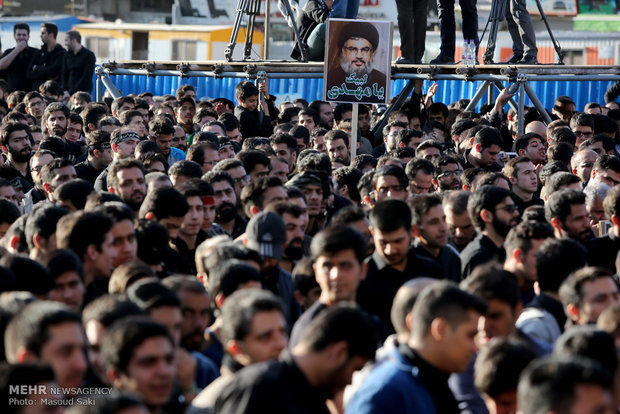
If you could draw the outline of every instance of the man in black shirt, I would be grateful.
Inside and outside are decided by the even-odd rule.
[[[16,43],[15,48],[8,49],[4,52],[0,61],[0,70],[5,71],[9,87],[8,92],[12,92],[17,90],[30,91],[31,89],[30,81],[26,77],[30,62],[37,51],[35,48],[28,46],[28,42],[30,33],[30,28],[28,24],[24,23],[16,23],[13,29],[13,32]]]
[[[461,261],[462,279],[466,278],[478,265],[494,260],[503,263],[506,255],[502,245],[511,227],[517,224],[518,212],[509,190],[495,186],[487,185],[478,189],[473,193],[468,202],[468,212],[472,221],[480,233],[461,253]]]
[[[589,252],[588,263],[593,266],[600,266],[612,270],[616,270],[615,263],[618,252],[620,249],[620,186],[615,186],[609,192],[603,202],[606,217],[611,221],[612,226],[607,234],[592,240],[588,248]]]
[[[91,92],[93,88],[92,81],[96,59],[94,53],[81,45],[81,36],[79,32],[75,30],[71,30],[66,33],[65,41],[65,45],[68,51],[65,56],[62,74],[62,85],[67,92],[71,95],[78,91]]]
[[[310,248],[314,262],[313,267],[317,282],[321,288],[321,294],[319,298],[296,322],[291,333],[290,347],[293,348],[301,339],[307,327],[316,316],[325,309],[340,303],[354,303],[359,284],[366,276],[367,265],[364,261],[366,245],[363,235],[352,227],[345,225],[334,225],[320,232],[314,237]]]
[[[112,152],[110,140],[110,134],[102,130],[96,130],[86,136],[86,140],[88,151],[87,159],[82,162],[75,165],[75,169],[78,177],[87,181],[94,185],[97,178],[101,172],[112,162]]]
[[[444,278],[459,282],[461,279],[461,264],[459,255],[453,247],[448,245],[448,228],[446,222],[446,216],[443,210],[441,197],[436,194],[420,194],[410,201],[410,205],[412,212],[413,231],[415,238],[415,252],[420,255],[435,261],[441,266]]]
[[[366,278],[360,285],[357,295],[357,300],[361,307],[370,313],[379,317],[381,321],[390,333],[394,332],[390,317],[391,306],[396,293],[403,283],[416,277],[424,276],[438,278],[442,277],[441,268],[434,261],[416,254],[411,245],[412,240],[411,225],[411,211],[404,201],[389,198],[378,202],[370,213],[371,231],[375,244],[375,252],[367,259],[368,269]]]
[[[238,373],[230,385],[223,390],[215,405],[214,413],[295,413],[299,414],[312,413],[329,413],[326,400],[341,392],[350,381],[353,372],[362,368],[367,361],[374,358],[377,342],[372,319],[364,312],[350,306],[339,305],[325,310],[309,325],[300,344],[289,353],[284,353],[278,361],[257,364],[247,367]]]
[[[519,156],[508,161],[501,172],[509,179],[512,186],[512,190],[515,196],[513,199],[519,210],[520,216],[526,208],[533,205],[544,205],[543,201],[535,195],[538,185],[538,178],[536,172],[535,166],[529,158],[523,156]]]
[[[37,91],[40,85],[49,80],[60,81],[62,65],[67,51],[57,43],[58,26],[53,23],[41,23],[41,39],[43,44],[40,50],[34,54],[29,67],[27,77],[32,83],[32,89]]]

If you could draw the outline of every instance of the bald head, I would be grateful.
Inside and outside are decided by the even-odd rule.
[[[528,123],[525,128],[525,133],[536,133],[543,137],[546,141],[547,137],[547,130],[546,126],[543,122],[539,121],[533,121],[529,123]]]

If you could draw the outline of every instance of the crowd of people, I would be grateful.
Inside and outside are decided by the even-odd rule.
[[[606,104],[591,102],[580,112],[570,96],[557,97],[547,126],[533,107],[524,112],[525,133],[517,134],[518,114],[506,106],[512,95],[507,88],[477,113],[465,111],[467,98],[447,105],[424,96],[419,82],[403,107],[384,115],[379,107],[360,105],[358,119],[352,119],[352,104],[298,100],[276,104],[267,82],[241,81],[235,88],[236,103],[224,98],[200,99],[191,85],[181,85],[174,95],[155,96],[148,91],[95,103],[83,90],[67,93],[59,82],[11,83],[0,80],[0,147],[0,333],[0,398],[8,403],[7,413],[286,413],[480,413],[617,412],[620,405],[618,347],[620,343],[620,295],[618,279],[620,240],[620,108],[611,89]],[[371,129],[385,115],[388,123],[376,137]],[[358,136],[351,140],[352,123],[357,123]],[[17,63],[21,54],[8,52]]]

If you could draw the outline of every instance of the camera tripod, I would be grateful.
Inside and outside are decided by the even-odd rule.
[[[483,57],[484,64],[492,64],[496,45],[496,40],[500,22],[504,19],[507,5],[507,2],[512,0],[493,0],[491,6],[490,14],[481,38],[484,37],[484,33],[489,25],[490,24],[486,50]],[[541,4],[539,0],[535,0],[542,19],[544,21],[545,25],[553,44],[555,50],[558,56],[558,64],[564,64],[564,53],[561,48],[558,41],[554,37],[547,19]]]
[[[248,18],[246,25],[246,34],[243,60],[249,60],[250,58],[256,17],[260,12],[260,6],[261,0],[238,0],[235,15],[234,25],[229,43],[225,51],[225,58],[228,62],[232,61],[232,56],[240,26],[242,25],[243,16],[247,14]],[[292,10],[289,0],[279,0],[282,4],[289,20],[289,25],[293,28],[295,39],[300,49],[301,55],[301,60],[305,62],[308,61],[306,48],[302,43],[298,27],[295,21],[296,17]],[[268,17],[266,15],[266,23]]]

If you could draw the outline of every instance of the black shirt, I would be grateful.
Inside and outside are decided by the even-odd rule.
[[[75,165],[76,173],[78,177],[87,181],[94,185],[97,178],[102,171],[103,170],[98,170],[93,167],[91,163],[87,160],[82,162]]]
[[[620,239],[615,236],[613,230],[610,230],[607,235],[591,240],[588,249],[588,264],[591,266],[600,266],[609,269],[615,273],[615,263],[616,257],[620,248]]]
[[[61,71],[66,51],[63,47],[58,44],[55,45],[54,49],[50,52],[45,44],[34,54],[29,68],[27,77],[32,83],[32,90],[38,90],[39,86],[48,80],[52,80],[60,82]]]
[[[27,74],[29,67],[29,65],[33,57],[37,53],[37,49],[30,47],[28,47],[17,55],[13,61],[3,73],[3,77],[7,79],[9,90],[11,92],[18,90],[22,90],[26,92],[32,90],[31,83],[27,78]],[[12,52],[15,48],[9,48],[2,55],[2,59]]]
[[[416,240],[414,243],[416,253],[421,256],[426,257],[436,262],[441,267],[443,275],[443,278],[454,281],[458,283],[461,279],[461,261],[458,253],[451,246],[447,246],[440,249],[439,256],[435,257]]]
[[[415,351],[406,344],[400,344],[398,348],[399,352],[412,363],[412,365],[418,368],[418,374],[429,393],[434,403],[437,413],[446,414],[453,413],[457,414],[461,412],[457,401],[448,385],[448,381],[450,374],[439,370],[425,360]]]
[[[493,260],[496,260],[503,264],[507,255],[503,247],[497,247],[493,241],[484,234],[480,233],[473,239],[461,253],[461,268],[462,278],[465,279],[473,271],[475,267]]]
[[[300,342],[304,332],[312,320],[318,315],[328,306],[324,304],[318,300],[300,316],[295,323],[292,329],[289,342],[289,348],[292,349]]]
[[[62,86],[71,95],[79,91],[91,92],[93,88],[92,80],[94,72],[96,58],[92,51],[82,47],[77,54],[70,52],[66,53],[65,58],[62,75]]]
[[[531,200],[527,201],[522,200],[520,197],[515,194],[514,194],[512,198],[515,204],[518,207],[519,211],[519,217],[521,217],[526,208],[532,206],[538,205],[542,206],[544,205],[544,201],[540,198],[535,195],[533,196]]]
[[[357,301],[360,306],[369,313],[378,316],[390,334],[394,332],[390,317],[392,302],[399,288],[409,280],[418,277],[425,277],[442,278],[443,274],[439,265],[430,259],[417,255],[411,247],[407,257],[406,269],[402,272],[388,265],[376,250],[367,260],[368,268],[366,278],[360,283],[357,293]]]
[[[290,354],[285,351],[278,361],[272,361],[250,365],[238,372],[233,380],[222,392],[215,403],[214,413],[277,414],[305,414],[330,413],[326,405],[326,400],[329,396],[326,390],[317,389],[311,385]]]

